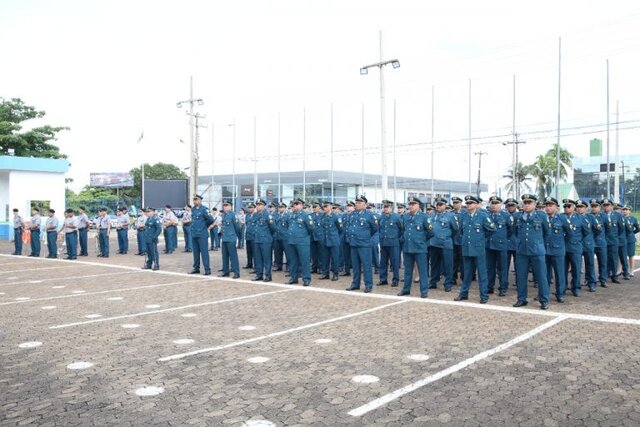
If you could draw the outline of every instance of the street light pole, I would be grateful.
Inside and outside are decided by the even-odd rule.
[[[189,104],[189,110],[187,114],[190,116],[189,124],[190,128],[190,149],[189,153],[190,163],[190,179],[189,188],[191,195],[195,194],[197,190],[198,173],[197,168],[196,149],[195,144],[196,144],[194,136],[195,132],[194,125],[194,105],[203,105],[204,103],[201,98],[195,99],[193,95],[193,77],[190,75],[190,92],[189,99],[187,100],[177,102],[177,107],[181,109],[184,104]]]
[[[386,199],[388,191],[387,157],[386,126],[385,95],[385,90],[384,73],[383,69],[385,65],[391,64],[393,68],[397,68],[401,65],[397,59],[386,61],[383,60],[383,56],[382,31],[379,32],[380,46],[380,62],[364,66],[360,68],[360,74],[364,75],[368,74],[368,69],[374,67],[379,68],[380,74],[380,93],[381,115],[381,153],[382,195],[382,199]]]

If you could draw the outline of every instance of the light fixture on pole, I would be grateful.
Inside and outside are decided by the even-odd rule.
[[[382,31],[380,31],[380,62],[364,66],[360,68],[360,75],[367,75],[369,68],[377,67],[380,71],[380,91],[381,113],[381,152],[382,198],[386,200],[388,189],[387,162],[386,124],[385,101],[384,66],[391,64],[394,69],[399,68],[401,63],[396,59],[385,61],[383,60],[382,39]]]
[[[200,106],[204,104],[203,100],[200,98],[194,98],[193,93],[193,78],[191,75],[190,80],[190,94],[188,100],[180,101],[176,103],[177,108],[181,108],[187,103],[189,107],[189,113],[190,119],[189,123],[190,127],[190,149],[189,153],[190,161],[190,177],[189,188],[191,195],[195,194],[197,190],[197,168],[195,155],[196,153],[194,133],[194,122],[193,118],[194,112],[194,106],[196,105]]]

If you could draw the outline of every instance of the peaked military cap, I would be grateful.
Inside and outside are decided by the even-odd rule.
[[[224,200],[223,203],[223,205],[227,205],[231,206],[233,205],[231,201],[229,200]]]
[[[382,205],[387,206],[392,206],[395,204],[391,201],[387,200],[382,200]]]
[[[581,199],[577,199],[575,202],[576,207],[581,207],[579,206],[586,207],[586,202]]]
[[[559,205],[558,200],[553,197],[549,196],[545,198],[545,204],[552,204]]]
[[[402,209],[406,208],[405,204],[398,202],[397,204],[396,202],[396,207],[399,208],[404,208]]]
[[[610,199],[606,198],[604,198],[603,200],[602,198],[601,204],[604,205],[611,205],[612,203]]]
[[[255,208],[255,204],[253,203],[248,203],[247,208]]]
[[[430,203],[427,203],[425,206],[425,210],[434,210],[434,206]]]
[[[281,206],[281,208],[285,208],[285,209],[287,208],[287,204],[283,203],[285,202],[280,202],[278,205],[279,209]]]
[[[564,204],[571,204],[576,205],[576,202],[574,200],[570,199],[566,198],[568,199],[563,199],[562,202]]]
[[[454,203],[461,203],[463,201],[462,198],[456,196],[452,196],[454,197],[451,197],[451,202]]]
[[[144,211],[147,212],[152,212],[155,210],[151,207],[149,206],[145,208]]]
[[[447,204],[446,209],[447,210],[453,210],[453,206],[451,204]]]
[[[625,210],[629,210],[630,212],[631,208],[630,207],[625,205],[622,209]]]
[[[363,195],[360,195],[356,197],[355,201],[357,202],[361,202],[368,203],[368,199]]]
[[[435,199],[435,204],[437,205],[442,204],[446,204],[448,203],[447,199],[440,197]]]
[[[592,206],[598,206],[600,205],[600,201],[598,199],[592,198],[594,199],[590,199],[589,204]]]
[[[367,209],[368,208],[372,209],[375,208],[375,204],[373,203],[368,203],[367,205]]]
[[[346,206],[355,206],[355,205],[354,201],[349,200],[348,202],[347,200]]]
[[[275,208],[276,206],[277,205],[273,202],[270,202],[268,206],[270,208]]]
[[[421,204],[421,201],[416,197],[412,196],[407,199],[407,204]]]
[[[506,204],[504,205],[516,205],[518,204],[516,200],[513,198],[507,198],[504,203]]]
[[[503,200],[498,196],[494,196],[496,195],[489,197],[489,202],[492,203],[503,203]]]
[[[204,198],[201,195],[197,194],[196,193],[193,197],[194,201],[195,199],[199,199],[202,200]]]
[[[536,195],[527,193],[522,195],[521,198],[522,201],[528,201],[526,200],[535,201],[533,202],[537,201],[537,199]]]
[[[51,208],[47,211],[50,213],[55,213],[55,210]]]
[[[322,206],[329,206],[334,207],[334,205],[331,201],[327,200],[322,203]]]
[[[473,195],[466,195],[464,199],[466,204],[473,203],[480,203],[481,201],[482,200]]]
[[[615,202],[613,203],[614,209],[620,209],[621,205],[619,203]]]
[[[300,204],[304,205],[305,204],[303,200],[301,198],[297,198],[292,201],[293,206],[294,205],[296,204]]]
[[[264,199],[260,198],[258,198],[257,200],[256,198],[255,205],[256,205],[263,204],[261,205],[266,205],[266,203]]]

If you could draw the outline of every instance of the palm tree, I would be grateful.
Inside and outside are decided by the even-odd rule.
[[[513,179],[513,167],[508,169],[507,174],[503,175],[503,178],[507,178],[510,180],[505,184],[505,189],[507,193],[511,193],[512,197],[518,198],[521,191],[523,188],[526,192],[530,192],[531,188],[527,181],[529,180],[528,175],[524,169],[526,167],[520,162],[518,162],[516,168],[516,182],[518,183],[517,187]]]
[[[559,176],[560,180],[567,179],[568,173],[572,168],[572,160],[574,156],[567,150],[561,147],[560,148],[559,156],[560,162],[560,174]],[[552,181],[554,181],[557,173],[556,166],[556,156],[557,144],[553,144],[552,146],[545,154],[553,165]]]
[[[550,187],[553,181],[553,173],[555,169],[555,161],[546,155],[538,155],[533,163],[524,167],[524,172],[531,176],[535,181],[536,192],[539,199],[543,199],[547,193],[549,193],[551,189]]]

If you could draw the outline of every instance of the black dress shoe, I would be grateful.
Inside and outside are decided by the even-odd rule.
[[[468,300],[468,296],[462,297],[464,296],[458,296],[454,298],[454,301],[461,301]]]
[[[139,256],[144,254],[139,252],[135,254],[135,255]],[[79,255],[82,256],[83,256],[83,254]]]
[[[594,285],[593,287],[589,287],[588,291],[594,293],[592,292],[596,292],[596,289]]]
[[[288,277],[292,276],[288,273],[284,275],[286,276],[284,277]]]
[[[449,287],[445,287],[445,292],[451,292],[452,288],[450,285]]]
[[[234,279],[236,279],[240,278],[240,275],[239,274],[235,274],[231,277]]]
[[[334,274],[331,279],[331,281],[338,281],[338,279],[339,279],[337,274]]]
[[[520,307],[527,306],[528,304],[528,302],[526,301],[517,301],[514,305],[513,303],[513,307]]]
[[[303,286],[306,287],[310,286],[310,282],[308,281],[303,281]]]
[[[427,288],[430,289],[437,289],[437,285],[431,285]],[[418,281],[419,283],[419,280]]]
[[[221,269],[216,270],[220,272],[223,271],[222,267]]]
[[[262,281],[263,279],[263,277],[261,276],[256,276],[251,280],[254,281]]]
[[[330,276],[328,275],[321,275],[323,276],[319,277],[319,280],[329,280],[330,278]]]
[[[263,281],[264,282],[271,282],[272,280],[272,278],[270,277],[266,277],[268,278],[264,278]]]
[[[490,294],[494,294],[495,292],[495,290],[493,289],[489,289],[488,292]]]
[[[601,282],[600,286],[604,288],[608,288],[608,284],[607,286],[606,282]]]
[[[370,288],[365,288],[364,291],[364,293],[368,293],[372,292],[372,289]]]
[[[618,279],[614,277],[611,281],[613,282],[611,283],[619,284],[621,283]]]
[[[564,303],[565,301],[564,297],[559,297],[558,299],[557,297],[557,302],[560,303]]]
[[[342,272],[344,273],[340,273],[340,276],[346,277],[351,276],[350,272]]]
[[[410,292],[406,291],[402,291],[398,293],[397,296],[405,296],[410,295]]]
[[[146,265],[141,268],[143,269],[151,269],[151,267],[150,266],[146,266]]]
[[[190,274],[200,274],[200,270],[192,269],[194,270],[192,270],[189,272],[187,273]]]
[[[628,276],[624,276],[623,279],[626,280],[630,280],[630,277]]]
[[[377,286],[389,285],[388,284],[388,282],[386,281],[382,281],[378,283],[377,282]]]
[[[253,267],[248,265],[246,266],[241,267],[244,269],[252,269]]]
[[[547,302],[545,303],[541,303],[540,309],[541,308],[543,310],[548,310],[549,306],[549,303]]]
[[[204,275],[207,276],[211,275],[211,271],[205,271]]]
[[[480,304],[485,304],[489,301],[485,299],[481,299],[480,302]]]
[[[580,292],[578,291],[572,291],[572,295],[575,297],[580,297]]]
[[[286,283],[291,285],[295,284],[298,284],[298,280],[296,279],[291,279]]]
[[[498,295],[499,297],[503,297],[507,295],[507,292],[505,291],[500,290]]]
[[[359,285],[358,287],[350,287],[345,289],[345,290],[350,291],[355,291],[360,289]]]
[[[223,274],[225,273],[221,273],[216,276],[218,277],[229,277],[229,273]]]
[[[152,268],[152,271],[157,271],[159,270],[159,266],[158,265],[154,265]]]
[[[391,287],[398,287],[398,283],[393,283],[392,282]]]
[[[284,269],[280,268],[274,268],[273,271],[281,271]]]
[[[427,293],[422,293],[420,296],[420,298],[425,299],[429,296],[428,295]]]

